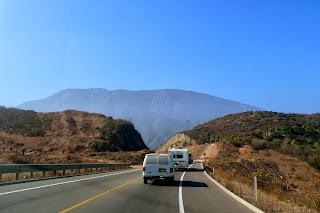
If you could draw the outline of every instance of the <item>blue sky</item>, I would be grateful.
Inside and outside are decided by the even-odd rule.
[[[315,113],[320,111],[320,1],[275,0],[255,1],[226,1],[210,0],[194,1],[188,0],[166,1],[141,1],[55,0],[0,0],[0,105],[11,107],[30,100],[42,99],[67,88],[93,88],[141,90],[174,88],[200,92],[260,107],[266,110],[295,113]]]

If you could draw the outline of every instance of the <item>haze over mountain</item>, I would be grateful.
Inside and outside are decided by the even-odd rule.
[[[53,112],[62,111],[70,109],[90,112],[101,113],[106,115],[129,120],[133,122],[136,128],[141,134],[147,146],[154,148],[166,142],[170,137],[176,133],[187,129],[187,124],[186,120],[189,120],[188,127],[190,129],[197,125],[222,116],[229,114],[247,111],[255,111],[260,109],[256,107],[228,100],[205,94],[189,91],[171,89],[155,90],[145,90],[137,91],[119,90],[109,91],[105,89],[66,89],[47,98],[40,100],[26,102],[18,106],[18,108],[40,112]]]

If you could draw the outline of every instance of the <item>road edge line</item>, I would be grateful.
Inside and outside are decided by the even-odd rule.
[[[209,179],[225,192],[233,198],[251,210],[256,213],[264,213],[263,211],[246,201],[235,194],[227,189],[215,180],[210,176],[207,173],[205,169],[204,168],[204,172]]]
[[[180,179],[179,188],[179,213],[184,213],[184,208],[182,194],[182,186],[183,178],[186,172],[184,172],[181,177]]]

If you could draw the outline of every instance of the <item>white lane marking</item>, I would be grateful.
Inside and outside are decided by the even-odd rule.
[[[3,192],[5,193],[0,193],[0,196],[3,195],[15,193],[20,192],[32,190],[36,189],[49,187],[59,185],[71,183],[76,182],[88,180],[93,179],[104,177],[111,176],[115,175],[122,174],[135,171],[142,170],[140,169],[134,169],[136,170],[132,170],[123,172],[115,173],[99,176],[92,177],[81,179],[69,181],[58,183],[46,185],[40,186],[30,188],[22,189],[13,191]]]
[[[184,213],[183,199],[182,196],[182,186],[183,178],[186,172],[186,170],[182,175],[180,179],[179,188],[179,211],[180,213]],[[192,164],[187,168],[189,169],[193,164]]]

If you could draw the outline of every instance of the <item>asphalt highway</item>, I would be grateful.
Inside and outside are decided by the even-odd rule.
[[[0,186],[0,213],[11,212],[93,212],[129,212],[166,213],[173,212],[177,213],[202,212],[233,212],[238,213],[251,212],[248,208],[244,206],[225,193],[212,182],[208,178],[201,169],[201,164],[196,162],[188,171],[175,171],[175,182],[171,182],[162,180],[150,181],[146,185],[143,182],[141,169],[132,169],[94,174],[52,179],[37,181],[33,181]],[[183,175],[183,180],[179,181]]]

